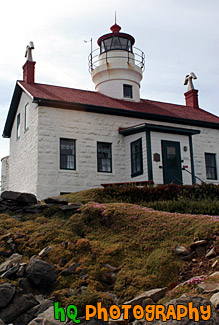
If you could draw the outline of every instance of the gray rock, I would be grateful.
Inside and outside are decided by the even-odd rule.
[[[171,319],[166,321],[165,324],[170,325],[191,325],[195,324],[204,325],[208,324],[209,325],[218,325],[219,323],[219,317],[213,305],[206,299],[201,297],[195,296],[191,296],[189,297],[174,299],[165,304],[166,309],[168,305],[173,305],[175,309],[178,304],[183,305],[188,307],[188,303],[191,302],[193,303],[193,307],[197,307],[199,311],[200,306],[205,306],[204,308],[206,311],[206,306],[209,305],[211,306],[211,316],[209,320],[208,321],[204,320],[202,320],[201,316],[198,322],[192,321],[194,320],[189,320],[188,315],[179,321]],[[159,321],[154,321],[150,324],[161,325],[165,323],[161,320],[157,320]]]
[[[181,260],[187,261],[190,260],[195,256],[196,256],[196,255],[195,251],[192,251],[191,254],[184,256],[179,256]]]
[[[105,264],[102,266],[108,269],[113,272],[119,271],[118,270],[118,268],[114,267],[109,264]]]
[[[47,256],[50,250],[52,250],[52,247],[48,246],[46,247],[42,250],[41,251],[38,255],[41,257],[43,257]]]
[[[10,278],[10,276],[14,274],[18,271],[20,267],[19,265],[14,265],[16,266],[13,266],[1,275],[1,278]]]
[[[53,302],[51,300],[47,299],[46,299],[39,304],[30,309],[25,313],[19,316],[13,323],[13,325],[27,324],[30,322],[40,314],[47,310],[49,307],[53,306]]]
[[[35,257],[31,259],[26,269],[26,276],[30,282],[33,287],[34,287],[42,293],[48,293],[54,288],[57,277],[57,272],[54,266],[45,261],[39,259]]]
[[[16,253],[14,253],[14,254],[10,256],[7,260],[0,265],[0,274],[4,273],[5,272],[11,268],[13,266],[19,264],[20,260],[21,262],[22,257],[23,256]]]
[[[2,308],[6,306],[12,299],[15,293],[16,289],[14,285],[8,283],[4,283],[0,285],[0,308]]]
[[[27,325],[63,325],[67,323],[69,321],[67,320],[64,322],[59,321],[54,319],[54,307],[52,306],[50,307],[42,313],[41,313],[37,316],[38,317],[34,319]]]
[[[150,298],[145,298],[147,299],[144,299],[142,303],[142,307],[144,308],[148,305],[152,305],[156,303]]]
[[[199,246],[195,248],[195,251],[198,257],[201,257],[205,255],[206,253],[206,247],[204,246]]]
[[[216,250],[216,248],[214,247],[209,251],[208,251],[205,257],[210,258],[212,258],[216,256],[217,255]]]
[[[137,296],[131,300],[127,302],[123,303],[125,305],[130,304],[133,306],[137,305],[141,305],[144,299],[149,298],[156,302],[165,296],[166,293],[168,289],[169,288],[165,287],[163,288],[158,288],[154,289],[144,292],[141,294]]]
[[[4,191],[1,195],[2,198],[6,200],[11,200],[24,203],[37,203],[37,200],[35,195],[28,193],[23,193],[11,191]]]
[[[16,274],[17,277],[21,278],[24,276],[25,268],[26,263],[25,265],[20,265],[20,267]]]
[[[45,199],[44,200],[45,203],[48,204],[62,204],[67,205],[68,203],[68,199],[64,197],[56,196],[52,196],[54,197],[49,197]]]
[[[74,273],[75,273],[76,269],[81,265],[78,263],[73,263],[72,265],[64,270],[59,274],[62,276],[68,276]]]
[[[215,308],[218,308],[219,306],[219,292],[215,293],[210,299],[210,302],[213,304]]]
[[[114,272],[109,272],[101,274],[100,279],[100,281],[108,285],[111,285],[115,283],[116,281],[116,273]]]
[[[181,255],[186,256],[184,255],[189,255],[189,251],[183,246],[177,245],[174,249],[175,254],[177,255]]]
[[[18,317],[29,309],[37,305],[38,303],[35,298],[31,295],[21,295],[17,293],[15,293],[14,297],[6,307],[1,309],[0,312],[0,319],[1,319],[6,323],[13,323]]]
[[[202,283],[198,284],[198,287],[204,291],[204,292],[209,293],[214,293],[219,291],[219,283],[216,283],[210,282],[208,283]]]
[[[200,241],[196,241],[191,244],[190,247],[192,250],[196,248],[197,247],[201,246],[205,246],[209,243],[208,242],[207,240],[198,240]]]
[[[71,204],[67,205],[64,205],[59,207],[60,210],[64,211],[68,212],[66,211],[74,212],[78,212],[78,210],[81,206],[81,204]]]
[[[18,285],[25,291],[23,292],[30,293],[31,293],[32,289],[29,281],[27,278],[20,278],[18,281]]]

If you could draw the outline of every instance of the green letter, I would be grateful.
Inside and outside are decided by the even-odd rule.
[[[65,311],[64,308],[60,307],[59,308],[59,304],[60,303],[56,302],[54,304],[54,316],[55,320],[61,320],[59,321],[64,322],[66,319]],[[61,314],[60,316],[59,318],[59,314]]]
[[[76,319],[78,311],[77,312],[77,307],[74,305],[71,305],[67,306],[67,314],[68,318],[72,320],[76,323],[80,323],[81,321],[78,319]],[[73,312],[71,312],[71,309],[73,309]]]

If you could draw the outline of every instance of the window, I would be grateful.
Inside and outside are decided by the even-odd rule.
[[[132,87],[133,86],[124,84],[123,87],[123,92],[124,98],[133,98]]]
[[[97,142],[97,171],[99,172],[103,172],[112,173],[112,152],[111,143],[99,142]]]
[[[28,128],[28,122],[29,116],[28,112],[29,114],[28,109],[28,105],[29,104],[25,105],[24,114],[24,130],[25,132]]]
[[[17,140],[20,136],[20,112],[17,116],[17,132],[16,134]]]
[[[135,141],[130,144],[131,146],[131,176],[134,177],[143,174],[143,167],[142,150],[142,140],[141,138]]]
[[[75,170],[76,168],[76,163],[75,144],[75,140],[69,139],[65,139],[61,138],[60,141],[60,169]]]
[[[216,161],[216,154],[212,153],[205,153],[205,157],[206,171],[206,178],[209,179],[216,180],[217,178]]]

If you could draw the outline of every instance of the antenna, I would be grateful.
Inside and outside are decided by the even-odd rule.
[[[115,25],[116,23],[116,10],[115,12]]]

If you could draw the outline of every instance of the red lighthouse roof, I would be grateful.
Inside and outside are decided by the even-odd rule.
[[[98,39],[97,43],[100,47],[101,40],[102,41],[105,39],[114,37],[118,37],[125,38],[130,40],[132,45],[134,45],[135,41],[134,36],[133,38],[130,34],[124,33],[120,33],[121,27],[115,23],[112,27],[111,25],[110,31],[111,29],[112,33],[109,33],[102,36]]]

